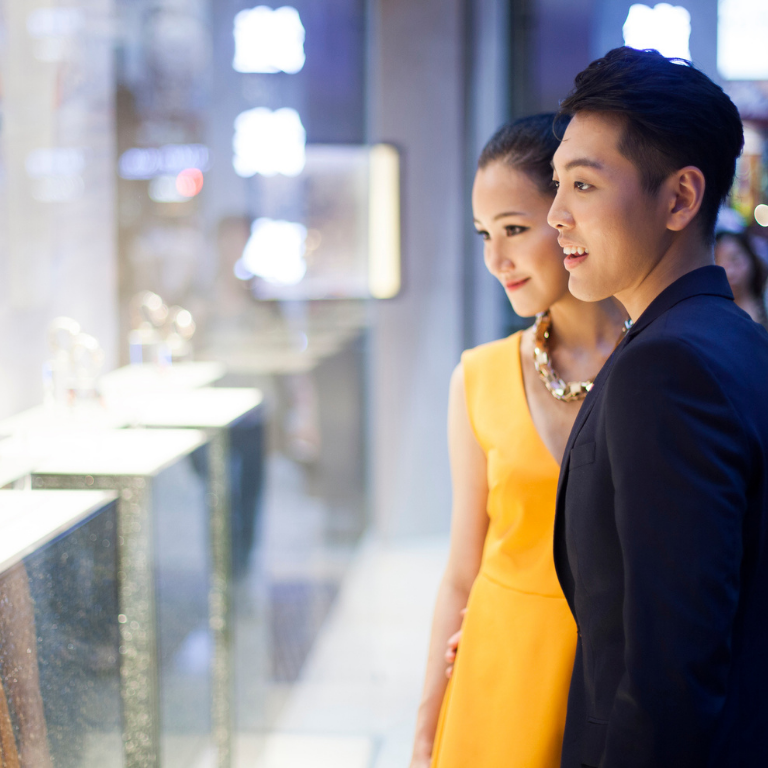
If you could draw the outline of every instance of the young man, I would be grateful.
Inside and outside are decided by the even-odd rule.
[[[555,533],[555,566],[580,630],[563,747],[563,768],[688,768],[757,766],[768,762],[768,334],[735,305],[723,270],[713,264],[713,228],[718,209],[730,186],[744,137],[737,109],[717,85],[687,63],[672,62],[653,51],[615,49],[583,71],[560,111],[573,116],[552,164],[558,191],[548,219],[559,231],[573,295],[586,301],[616,296],[635,323],[597,378],[571,432],[561,470]]]

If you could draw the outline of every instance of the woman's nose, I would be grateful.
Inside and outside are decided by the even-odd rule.
[[[486,261],[489,269],[493,272],[499,272],[510,268],[512,264],[511,260],[505,255],[503,247],[496,241],[489,241],[486,245]]]

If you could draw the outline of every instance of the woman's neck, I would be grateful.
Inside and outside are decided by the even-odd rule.
[[[606,358],[612,352],[627,316],[622,306],[612,298],[597,302],[583,302],[569,294],[550,307],[551,327],[551,347],[567,353],[579,355],[595,352]]]

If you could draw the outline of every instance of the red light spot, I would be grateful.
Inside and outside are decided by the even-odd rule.
[[[203,189],[204,179],[202,171],[196,168],[191,168],[183,170],[179,173],[176,179],[176,188],[179,194],[185,197],[190,198],[195,196]]]

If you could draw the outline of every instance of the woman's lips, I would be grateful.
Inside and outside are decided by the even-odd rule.
[[[573,269],[587,259],[590,253],[585,253],[583,254],[575,254],[566,256],[564,260],[564,266],[568,269]]]
[[[512,291],[516,290],[521,287],[528,282],[530,278],[525,278],[520,280],[514,281],[510,281],[505,283],[505,287],[508,291]]]

